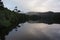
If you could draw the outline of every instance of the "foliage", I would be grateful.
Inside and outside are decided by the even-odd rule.
[[[0,25],[7,26],[5,27],[12,26],[19,23],[20,22],[28,20],[27,19],[26,15],[27,17],[27,15],[21,13],[19,14],[18,12],[10,11],[10,10],[6,8],[2,8],[1,10],[0,8]],[[3,10],[2,11],[2,9],[3,9]]]

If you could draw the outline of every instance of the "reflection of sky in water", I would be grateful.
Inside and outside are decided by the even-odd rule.
[[[27,23],[22,24],[20,28],[16,29],[19,31],[15,31],[15,29],[12,29],[14,30],[10,32],[9,35],[6,36],[6,40],[21,40],[19,39],[24,40],[30,40],[28,39],[33,40],[60,40],[60,24],[52,24],[50,25],[42,23],[30,23],[32,24],[25,22]]]

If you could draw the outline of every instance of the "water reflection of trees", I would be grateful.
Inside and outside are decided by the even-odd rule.
[[[45,15],[39,16],[41,15],[37,16],[35,15],[27,16],[22,14],[20,19],[18,20],[20,20],[19,23],[23,23],[30,20],[35,21],[39,20],[37,21],[40,23],[48,23],[46,24],[58,23],[60,24],[60,14],[55,14]],[[0,38],[1,40],[5,40],[5,35],[9,35],[8,34],[12,29],[16,28],[17,25],[15,25],[11,27],[6,27],[0,28]],[[19,25],[18,27],[20,27]],[[22,18],[22,16],[23,16],[23,17]],[[17,30],[16,29],[16,31],[17,31]]]
[[[10,31],[13,31],[11,30],[15,28],[17,27],[16,26],[11,26],[13,27],[5,27],[0,29],[0,38],[1,40],[5,40],[5,36],[8,35]],[[21,26],[17,26],[18,27],[19,27]]]

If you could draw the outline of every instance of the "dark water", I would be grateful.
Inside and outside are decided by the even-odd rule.
[[[0,29],[0,39],[3,40],[60,40],[60,24],[54,24],[53,22],[53,24],[39,23],[38,22],[40,21],[29,21],[27,22],[18,24],[20,25],[13,28],[6,28]]]
[[[49,25],[44,23],[30,23],[26,22],[26,23],[19,24],[21,27],[14,28],[13,30],[9,32],[9,34],[5,36],[5,40],[60,40],[60,24],[53,24]]]

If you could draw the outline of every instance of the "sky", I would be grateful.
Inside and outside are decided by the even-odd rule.
[[[60,10],[60,0],[2,0],[4,4],[4,6],[12,10],[13,10],[16,5],[20,11],[21,10],[23,12],[28,12],[32,11],[39,12],[52,11],[59,12]]]

